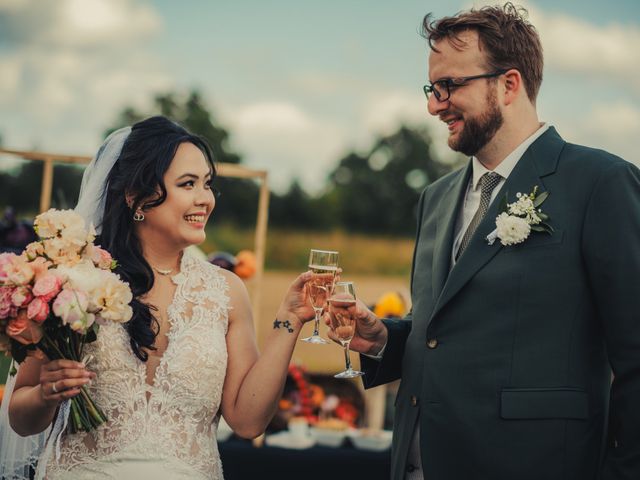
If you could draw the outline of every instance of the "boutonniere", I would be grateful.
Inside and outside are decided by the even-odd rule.
[[[500,207],[501,212],[496,219],[496,229],[489,234],[486,239],[491,246],[498,238],[503,246],[515,245],[524,242],[529,236],[532,231],[553,234],[553,228],[548,224],[549,216],[542,212],[541,206],[549,195],[548,191],[537,195],[538,186],[535,186],[532,192],[528,194],[516,193],[517,202],[507,203],[507,194],[503,197]]]

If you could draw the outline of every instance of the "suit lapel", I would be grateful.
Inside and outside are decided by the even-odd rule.
[[[447,279],[449,273],[452,253],[452,247],[456,222],[458,217],[458,213],[462,207],[472,170],[471,162],[469,162],[466,169],[462,169],[459,173],[452,181],[448,189],[441,199],[438,208],[439,214],[437,222],[436,236],[434,250],[434,260],[432,270],[434,302],[441,293]]]
[[[486,240],[486,236],[495,229],[495,220],[499,213],[500,200],[506,195],[509,203],[514,202],[516,198],[516,193],[529,194],[537,184],[539,193],[546,191],[541,178],[554,172],[557,164],[558,157],[564,143],[554,128],[550,128],[528,148],[502,187],[476,231],[464,253],[451,271],[446,281],[433,311],[432,318],[461,290],[468,281],[503,248],[498,239],[491,247]],[[451,254],[452,239],[448,242],[449,248],[448,253]],[[433,277],[438,282],[438,277]]]

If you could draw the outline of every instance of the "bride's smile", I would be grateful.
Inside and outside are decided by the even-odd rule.
[[[154,245],[159,247],[162,242],[166,249],[178,251],[190,245],[196,245],[202,243],[206,238],[205,227],[208,219],[215,206],[215,198],[211,187],[212,175],[211,167],[201,150],[191,143],[181,143],[178,148],[171,163],[163,178],[166,191],[166,199],[160,205],[146,209],[143,208],[145,220],[137,225],[137,232],[144,244],[147,238],[153,238]]]

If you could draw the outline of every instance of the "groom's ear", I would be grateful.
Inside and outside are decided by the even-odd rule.
[[[503,89],[503,98],[506,106],[512,103],[523,94],[526,94],[522,77],[519,71],[515,69],[511,69],[504,74]]]

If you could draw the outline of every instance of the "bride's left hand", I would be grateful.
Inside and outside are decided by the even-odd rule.
[[[277,317],[278,320],[290,320],[294,318],[298,319],[303,324],[315,318],[314,311],[308,298],[305,287],[307,283],[312,277],[312,272],[308,271],[299,275],[291,284],[280,306]]]

